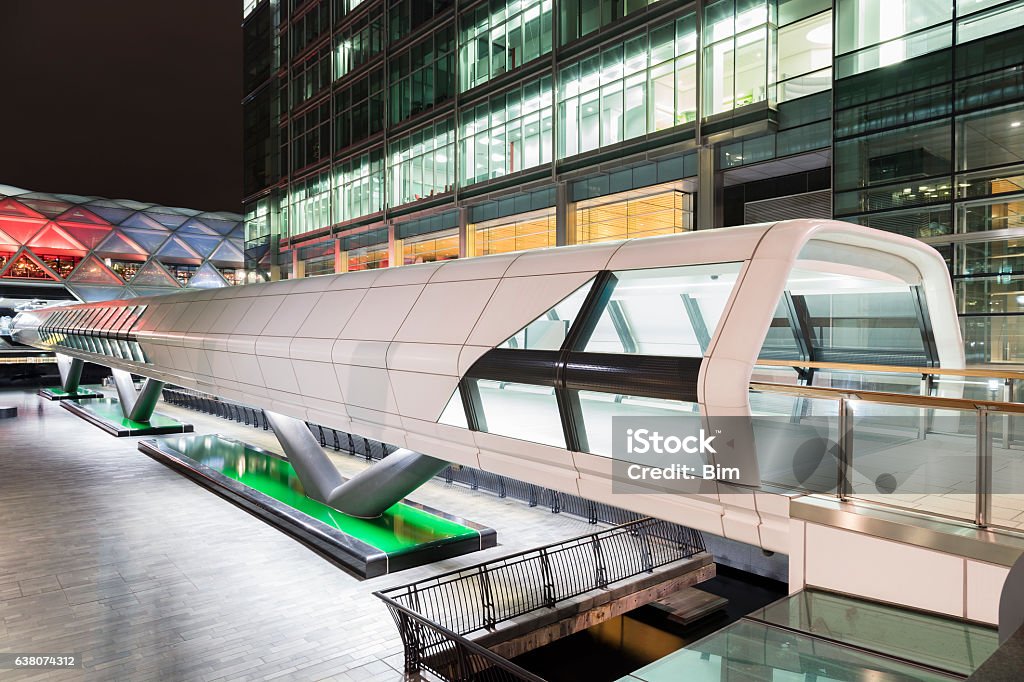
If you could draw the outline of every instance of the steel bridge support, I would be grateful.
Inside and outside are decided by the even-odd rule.
[[[151,418],[160,397],[164,382],[149,378],[145,379],[141,390],[136,390],[131,373],[125,370],[117,369],[112,369],[113,377],[122,411],[125,417],[136,422],[147,423]]]

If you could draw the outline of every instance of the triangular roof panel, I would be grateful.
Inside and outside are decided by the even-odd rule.
[[[177,237],[206,259],[220,244],[222,239],[220,236],[215,236],[192,234],[183,234]]]
[[[37,251],[71,251],[83,255],[88,249],[51,221],[33,237],[27,246]]]
[[[71,283],[123,286],[124,282],[96,256],[90,255],[79,264],[66,281]]]
[[[72,207],[72,204],[60,200],[55,197],[44,195],[45,198],[33,198],[19,197],[19,201],[40,213],[50,218],[58,216]]]
[[[65,232],[89,249],[93,249],[110,233],[111,229],[109,226],[58,223],[64,232]]]
[[[181,291],[180,289],[172,290],[167,288],[136,286],[131,287],[131,289],[137,296],[164,296],[173,294]]]
[[[112,254],[117,255],[121,254],[142,255],[147,255],[144,249],[116,231],[112,231],[110,235],[96,248],[96,251],[102,254]]]
[[[239,248],[229,241],[225,239],[210,257],[210,260],[217,265],[233,265],[241,267],[244,262],[244,256]]]
[[[121,222],[119,226],[154,230],[166,230],[167,228],[148,214],[140,212],[136,212],[129,217]]]
[[[33,255],[28,251],[24,249],[14,257],[0,275],[0,278],[34,279],[51,280],[61,281],[58,277],[47,268]]]
[[[189,219],[178,228],[178,230],[184,232],[211,235],[217,234],[218,233],[209,226],[195,217]]]
[[[189,281],[187,288],[218,288],[228,286],[227,282],[215,267],[209,263],[205,263],[194,274]]]
[[[22,244],[26,243],[42,228],[45,223],[45,219],[14,217],[0,217],[0,229],[15,240]]]
[[[163,231],[126,228],[121,227],[122,231],[134,241],[144,248],[150,254],[155,253],[168,237],[170,232],[161,228]]]
[[[157,253],[161,260],[166,260],[170,262],[180,261],[193,262],[201,259],[200,255],[186,245],[179,237],[172,236]]]
[[[155,260],[150,260],[140,268],[131,282],[132,286],[180,288],[178,281],[159,263]]]
[[[85,302],[97,302],[122,299],[127,298],[133,298],[136,296],[124,286],[83,285],[79,284],[67,284],[68,288],[77,296]]]
[[[169,228],[176,228],[186,221],[189,217],[175,213],[169,213],[161,211],[149,210],[145,215],[162,225]]]
[[[58,216],[58,221],[63,222],[82,223],[96,225],[108,225],[108,222],[96,214],[79,206],[75,206]]]
[[[232,220],[228,220],[216,217],[213,217],[207,214],[203,214],[200,218],[205,225],[222,235],[227,235],[238,225],[238,221]]]
[[[0,215],[15,216],[30,218],[42,219],[46,217],[15,199],[7,198],[0,200]]]
[[[5,233],[0,230],[0,248],[7,247],[14,247],[13,250],[17,250],[20,246],[19,242]]]
[[[117,224],[133,214],[133,210],[121,207],[112,207],[94,202],[87,205],[90,211],[101,217],[105,220],[112,224]]]

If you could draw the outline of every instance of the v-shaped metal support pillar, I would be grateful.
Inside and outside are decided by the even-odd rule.
[[[56,357],[61,383],[62,390],[69,394],[75,394],[79,387],[84,364],[83,360],[58,353]]]
[[[449,464],[445,461],[406,449],[400,449],[348,480],[343,478],[303,421],[292,417],[265,411],[267,419],[277,436],[307,495],[344,513],[361,518],[375,518],[440,472]]]
[[[159,400],[164,383],[150,378],[146,378],[140,391],[136,389],[130,372],[118,369],[112,369],[113,377],[122,411],[125,417],[135,422],[148,423]]]

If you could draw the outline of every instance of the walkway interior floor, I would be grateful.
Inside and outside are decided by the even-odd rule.
[[[137,451],[137,438],[114,438],[30,390],[0,391],[0,403],[19,406],[20,417],[0,422],[0,652],[79,653],[85,666],[76,673],[48,670],[0,671],[3,680],[209,680],[270,679],[401,680],[402,646],[388,610],[370,593],[378,589],[593,531],[584,520],[432,481],[416,492],[413,499],[498,529],[499,547],[373,580],[358,580],[280,532]],[[220,433],[280,452],[272,433],[160,403],[160,412],[195,425],[195,433]],[[331,454],[345,476],[367,466],[357,457]]]

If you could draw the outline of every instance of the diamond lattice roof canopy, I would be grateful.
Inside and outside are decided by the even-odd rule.
[[[68,296],[85,301],[99,301],[180,290],[181,284],[160,262],[195,267],[191,288],[229,285],[218,269],[241,269],[244,265],[244,224],[240,214],[164,206],[128,199],[112,199],[68,193],[46,193],[0,184],[0,283],[48,282]],[[122,278],[132,278],[130,286]]]

